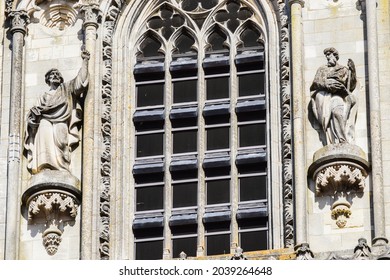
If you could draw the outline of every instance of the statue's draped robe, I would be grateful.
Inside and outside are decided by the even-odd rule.
[[[348,67],[337,65],[333,67],[323,66],[318,69],[310,89],[311,90],[312,108],[314,115],[325,134],[327,139],[327,143],[339,143],[345,141],[352,143],[354,140],[354,128],[357,111],[357,107],[352,104],[348,104],[347,98],[348,94],[356,103],[357,97],[355,92],[352,96],[351,92],[356,88],[356,81],[355,72],[350,75]],[[342,128],[345,135],[341,135],[336,128],[335,121],[332,111],[337,110],[344,110],[345,127]],[[340,83],[348,90],[346,92],[326,85],[326,81],[331,79]],[[347,139],[341,139],[345,137]],[[351,80],[349,84],[349,79]]]
[[[39,99],[35,110],[30,110],[27,116],[27,122],[25,138],[25,151],[27,155],[28,165],[28,170],[33,174],[37,174],[41,169],[65,170],[69,171],[71,151],[78,145],[80,139],[79,132],[82,116],[82,107],[80,103],[82,98],[82,94],[86,91],[88,80],[82,81],[80,73],[72,80],[62,84],[55,90],[51,90],[42,94]]]

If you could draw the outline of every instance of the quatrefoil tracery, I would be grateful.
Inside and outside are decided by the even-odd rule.
[[[243,7],[239,2],[235,1],[229,1],[226,5],[226,10],[222,10],[218,12],[217,13],[215,17],[216,22],[225,23],[229,30],[234,33],[235,31],[239,26],[242,22],[252,17],[253,13],[251,10],[246,7]]]
[[[148,27],[157,31],[160,31],[163,37],[167,40],[169,39],[176,29],[182,26],[185,22],[184,18],[180,15],[176,13],[171,9],[168,7],[162,7],[159,12],[159,15],[152,17],[148,22]]]

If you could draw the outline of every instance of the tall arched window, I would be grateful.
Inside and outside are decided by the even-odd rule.
[[[245,252],[269,249],[271,235],[269,154],[268,93],[268,79],[264,29],[254,8],[245,1],[232,0],[206,1],[178,1],[165,1],[152,9],[145,19],[146,24],[138,33],[136,61],[133,67],[135,94],[132,98],[132,146],[134,158],[131,168],[134,190],[132,232],[134,236],[134,255],[136,259],[161,259],[164,255],[177,259],[182,251],[188,256],[228,254],[239,245]]]

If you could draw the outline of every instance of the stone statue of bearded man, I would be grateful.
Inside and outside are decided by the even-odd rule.
[[[346,143],[352,144],[354,140],[355,126],[357,111],[357,98],[356,93],[353,93],[356,87],[357,83],[355,65],[351,59],[348,60],[348,66],[343,66],[338,63],[339,57],[339,53],[334,47],[324,49],[324,54],[327,60],[327,64],[318,69],[310,89],[311,93],[311,109],[324,136],[322,140],[325,145],[329,144]]]
[[[30,173],[36,174],[45,169],[65,171],[70,171],[71,153],[77,146],[80,140],[79,132],[82,118],[82,100],[87,90],[88,80],[88,62],[91,55],[84,49],[81,54],[82,60],[82,65],[76,77],[65,83],[63,77],[57,69],[52,69],[47,72],[45,76],[45,81],[49,85],[49,89],[41,95],[36,106],[32,107],[27,114],[27,121],[24,144],[25,152],[28,162],[28,169]]]

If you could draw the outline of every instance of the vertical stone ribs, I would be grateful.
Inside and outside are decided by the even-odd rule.
[[[112,47],[114,28],[116,24],[120,10],[123,4],[123,0],[112,0],[109,10],[104,21],[103,28],[104,35],[102,43],[103,47],[102,57],[103,61],[102,93],[102,105],[101,128],[101,133],[103,141],[102,145],[103,147],[100,159],[101,164],[100,169],[101,176],[100,183],[100,214],[99,212],[100,221],[99,244],[100,242],[99,250],[100,258],[104,260],[110,258],[110,249],[109,245],[110,239],[110,198],[111,176],[112,163],[111,158],[111,124],[112,102]]]
[[[292,162],[291,139],[291,102],[290,79],[290,66],[289,62],[290,58],[289,45],[289,34],[287,8],[284,0],[276,0],[275,3],[279,13],[279,18],[280,24],[279,28],[280,36],[280,68],[281,90],[281,112],[282,134],[282,154],[283,176],[283,184],[282,188],[283,198],[283,210],[284,246],[289,248],[294,246],[294,242],[293,197],[292,172]]]

